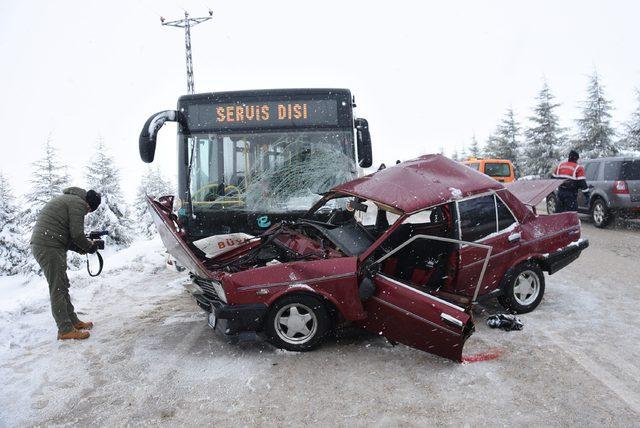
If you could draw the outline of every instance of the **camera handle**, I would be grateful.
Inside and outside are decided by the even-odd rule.
[[[100,253],[96,250],[95,254],[97,255],[99,264],[99,268],[97,273],[93,274],[90,269],[90,266],[88,254],[86,254],[86,263],[87,271],[90,277],[96,277],[100,275],[103,269],[104,263],[103,258]]]

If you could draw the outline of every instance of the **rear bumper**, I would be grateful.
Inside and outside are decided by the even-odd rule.
[[[543,270],[547,271],[550,275],[555,273],[565,267],[578,258],[582,250],[586,249],[589,245],[589,240],[582,240],[574,244],[572,244],[563,249],[556,252],[552,253],[541,263]]]

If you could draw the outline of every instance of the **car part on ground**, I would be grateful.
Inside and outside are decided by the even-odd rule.
[[[495,314],[487,317],[486,323],[489,327],[493,328],[497,328],[501,329],[505,331],[518,331],[523,329],[524,325],[521,320],[514,315],[508,314]]]

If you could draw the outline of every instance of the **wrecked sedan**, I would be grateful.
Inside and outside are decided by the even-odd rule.
[[[545,181],[520,184],[511,191],[493,179],[440,155],[427,155],[337,186],[321,198],[301,220],[276,225],[262,235],[228,251],[209,258],[192,243],[186,241],[170,208],[171,200],[149,201],[153,216],[168,251],[191,272],[192,283],[187,287],[201,307],[209,313],[209,324],[224,335],[235,338],[257,333],[265,336],[276,347],[294,351],[314,349],[337,325],[352,324],[400,343],[461,362],[463,345],[474,329],[471,308],[473,303],[496,296],[506,308],[519,313],[531,311],[541,302],[545,286],[544,270],[551,274],[577,258],[588,242],[580,239],[580,224],[575,212],[538,216],[533,207],[560,183]]]

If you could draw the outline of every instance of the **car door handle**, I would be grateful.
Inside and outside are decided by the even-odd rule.
[[[463,326],[463,322],[452,316],[445,313],[441,313],[440,318],[444,321],[450,324],[454,325],[458,327],[462,327]]]
[[[521,234],[519,233],[515,233],[508,236],[508,241],[511,242],[515,242],[520,240],[521,238]]]

